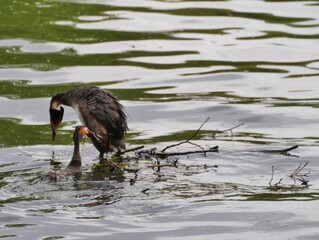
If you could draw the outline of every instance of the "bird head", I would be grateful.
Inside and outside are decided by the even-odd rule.
[[[64,112],[64,108],[63,107],[59,107],[59,109],[57,109],[50,107],[49,111],[50,115],[50,121],[52,132],[52,141],[54,142],[56,135],[56,134],[58,127],[62,121]]]
[[[90,132],[90,131],[87,127],[83,126],[79,125],[81,126],[76,126],[75,129],[73,136],[74,141],[81,141],[83,137],[89,134]]]

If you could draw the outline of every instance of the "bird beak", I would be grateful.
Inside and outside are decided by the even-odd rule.
[[[81,138],[82,138],[88,134],[90,132],[88,128],[83,126],[82,126],[79,131],[79,134]]]
[[[80,125],[78,126],[76,126],[75,129],[73,136],[74,141],[76,141],[77,138],[80,142],[81,142],[84,136],[85,137],[87,134],[88,136],[89,130],[87,127]]]
[[[57,127],[55,127],[52,125],[51,124],[52,134],[52,142],[56,141],[55,140],[56,135]]]
[[[50,108],[49,110],[50,114],[50,120],[52,132],[52,141],[54,142],[55,140],[56,134],[58,127],[62,121],[63,117],[64,111],[63,107],[60,107],[60,110]]]

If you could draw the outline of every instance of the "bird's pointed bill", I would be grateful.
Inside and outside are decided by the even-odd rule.
[[[79,135],[82,137],[86,136],[89,132],[89,129],[86,127],[82,126],[79,131]]]
[[[52,130],[52,142],[54,142],[56,137],[56,131],[53,126],[51,126]]]
[[[55,109],[51,108],[49,110],[50,116],[50,120],[52,132],[52,140],[54,143],[55,139],[57,130],[59,125],[62,121],[64,112],[64,110],[61,106],[60,110]]]

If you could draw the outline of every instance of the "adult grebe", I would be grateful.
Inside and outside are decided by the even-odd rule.
[[[82,124],[86,126],[90,130],[91,134],[88,134],[97,150],[100,152],[100,157],[103,157],[103,154],[110,151],[115,151],[124,150],[125,148],[124,134],[128,128],[123,105],[119,103],[117,98],[109,92],[103,90],[97,87],[87,87],[83,88],[77,88],[64,93],[58,94],[52,97],[50,104],[50,120],[52,131],[53,142],[54,141],[58,127],[63,118],[64,109],[61,105],[65,105],[74,108]]]

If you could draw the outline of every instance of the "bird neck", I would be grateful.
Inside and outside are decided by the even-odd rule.
[[[69,166],[81,166],[81,162],[80,147],[80,140],[76,138],[74,140],[74,150],[72,159],[70,163],[69,162]]]
[[[57,101],[51,101],[51,106],[50,107],[51,109],[60,110],[60,102],[56,100]]]
[[[72,101],[69,97],[68,95],[64,94],[58,94],[54,96],[53,96],[51,100],[50,107],[51,108],[53,109],[60,110],[60,105],[72,106],[70,105],[72,105]]]

